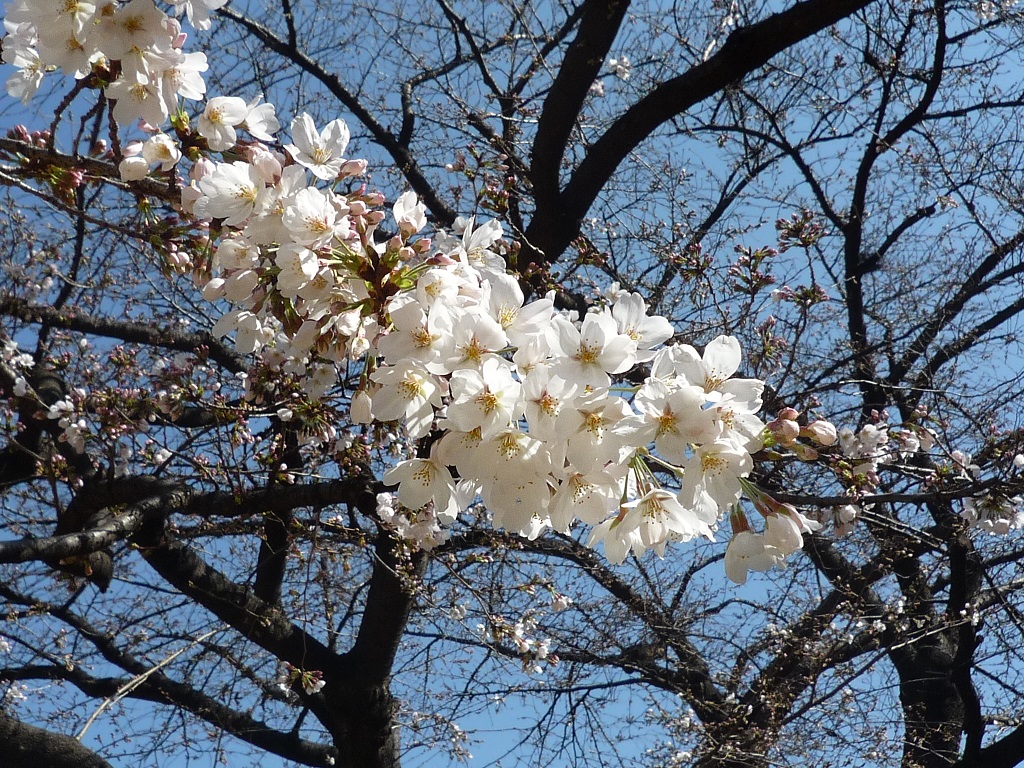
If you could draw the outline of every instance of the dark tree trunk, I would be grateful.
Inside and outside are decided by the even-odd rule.
[[[949,641],[940,634],[933,638],[915,643],[905,659],[896,661],[901,680],[900,693],[905,725],[905,743],[902,768],[947,768],[957,763],[964,720],[964,703],[954,681],[954,654],[949,647]]]

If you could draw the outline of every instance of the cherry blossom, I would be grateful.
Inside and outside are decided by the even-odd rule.
[[[372,409],[374,417],[381,421],[403,420],[410,436],[415,439],[423,436],[429,431],[433,418],[434,409],[441,406],[441,396],[439,386],[429,372],[411,361],[403,361],[397,365],[384,367],[374,372],[370,378],[381,386],[372,396]]]
[[[209,148],[214,151],[221,151],[229,149],[234,146],[237,140],[237,134],[235,128],[244,122],[249,112],[248,106],[244,100],[238,97],[222,97],[213,98],[209,100],[197,123],[197,130],[207,141]]]
[[[449,470],[437,457],[436,442],[429,459],[413,459],[401,462],[386,472],[382,478],[386,485],[398,485],[398,499],[405,507],[415,510],[432,503],[437,508],[446,509],[455,491],[455,483]]]
[[[728,544],[725,555],[725,569],[727,577],[738,585],[746,584],[748,571],[765,572],[783,562],[783,555],[762,535],[746,530],[735,534]]]
[[[632,367],[636,361],[637,342],[625,334],[620,334],[611,313],[601,312],[588,313],[579,329],[562,318],[555,317],[555,334],[562,356],[553,368],[553,372],[568,380],[596,389],[610,385],[610,374],[622,373]]]
[[[349,143],[349,130],[342,120],[333,120],[326,125],[322,133],[317,131],[313,119],[307,114],[303,113],[292,121],[290,128],[293,143],[284,147],[299,164],[308,169],[318,178],[325,180],[332,180],[338,176],[345,161],[343,155]]]
[[[257,206],[266,198],[266,187],[254,167],[244,162],[236,161],[229,164],[219,164],[212,173],[200,180],[199,188],[203,194],[196,202],[194,208],[196,217],[223,219],[225,224],[235,226],[242,224],[253,214]]]

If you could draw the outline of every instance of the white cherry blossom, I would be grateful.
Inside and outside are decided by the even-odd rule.
[[[181,160],[181,152],[177,145],[170,137],[163,133],[158,133],[146,140],[142,147],[142,154],[149,165],[159,163],[162,171],[169,171]]]
[[[399,196],[392,209],[394,218],[400,230],[407,235],[417,233],[426,226],[426,207],[418,198],[415,193],[410,190]]]
[[[174,8],[176,16],[185,12],[190,23],[198,30],[208,30],[211,25],[209,15],[211,11],[216,10],[227,4],[228,0],[167,0]]]
[[[448,408],[446,423],[465,433],[480,428],[482,438],[486,440],[505,428],[522,414],[521,396],[522,385],[513,378],[511,370],[507,363],[495,356],[484,360],[479,370],[475,369],[458,370],[452,374],[450,388],[452,401]]]
[[[294,241],[313,249],[324,247],[331,243],[334,238],[345,240],[350,234],[348,218],[339,214],[334,202],[332,194],[312,187],[308,187],[299,191],[283,211],[282,220]]]
[[[735,534],[728,544],[725,555],[725,571],[728,578],[738,585],[746,584],[748,571],[765,572],[780,564],[784,558],[781,552],[768,542],[763,535],[746,530]]]
[[[639,293],[628,293],[618,297],[613,306],[611,311],[619,332],[634,340],[637,344],[637,361],[644,362],[651,360],[654,356],[653,348],[672,337],[674,330],[666,318],[659,316],[648,316],[646,304]]]
[[[235,162],[218,164],[213,172],[199,181],[199,187],[203,194],[195,203],[195,215],[201,219],[223,219],[226,225],[237,226],[246,221],[266,197],[266,188],[255,169],[247,163],[236,161]]]
[[[308,169],[318,178],[329,181],[337,177],[345,161],[344,154],[349,142],[349,131],[347,125],[340,119],[333,120],[326,125],[322,133],[317,130],[312,117],[304,113],[292,121],[290,128],[293,143],[285,146],[296,162]]]
[[[634,530],[639,531],[641,541],[645,547],[651,547],[670,538],[681,541],[688,541],[700,535],[713,540],[713,531],[707,522],[692,510],[682,505],[675,494],[660,488],[656,488],[649,491],[639,498],[625,503],[623,507],[625,514],[617,528],[616,535],[621,536]]]
[[[636,363],[636,342],[628,336],[619,333],[614,318],[608,312],[589,312],[578,331],[572,323],[558,317],[554,319],[556,338],[562,357],[554,366],[553,372],[568,380],[596,389],[609,386],[610,374],[623,373]]]
[[[411,438],[417,439],[426,435],[433,420],[434,409],[440,407],[442,402],[440,388],[432,375],[420,366],[407,360],[398,365],[384,367],[374,372],[370,378],[381,386],[372,396],[374,416],[381,421],[403,421]]]
[[[248,110],[244,121],[244,125],[249,134],[260,141],[273,142],[275,135],[280,128],[280,124],[276,116],[276,107],[270,103],[262,103],[262,96],[258,96],[247,104]]]
[[[436,508],[446,509],[455,491],[455,484],[449,469],[437,458],[436,443],[428,459],[413,459],[401,462],[383,474],[383,482],[387,485],[398,485],[397,498],[403,505],[411,509],[419,509],[432,502]]]
[[[237,140],[237,134],[235,128],[244,122],[249,112],[248,106],[244,100],[238,97],[222,97],[213,97],[208,101],[204,110],[197,122],[197,132],[206,139],[209,147],[213,151],[221,151],[229,149],[234,146]]]

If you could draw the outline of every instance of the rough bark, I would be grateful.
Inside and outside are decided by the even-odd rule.
[[[0,709],[0,751],[4,756],[3,764],[8,768],[93,768],[113,768],[112,765],[74,738],[24,723]]]

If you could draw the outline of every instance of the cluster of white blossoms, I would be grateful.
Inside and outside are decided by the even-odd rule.
[[[306,393],[314,399],[325,397],[337,381],[336,364],[348,360],[364,362],[362,384],[350,401],[355,423],[399,423],[412,441],[431,436],[429,456],[403,461],[384,474],[403,507],[428,514],[399,516],[406,539],[423,530],[422,547],[435,546],[443,537],[437,526],[450,523],[477,498],[482,499],[497,526],[534,538],[548,527],[565,533],[577,520],[595,526],[590,543],[602,542],[612,562],[652,548],[662,553],[668,541],[712,536],[720,517],[741,495],[740,479],[750,473],[765,425],[758,419],[763,382],[732,378],[742,357],[737,339],[719,336],[700,354],[688,344],[655,349],[675,334],[665,318],[649,316],[642,296],[628,293],[576,320],[555,311],[548,296],[528,303],[516,278],[507,273],[501,224],[460,219],[453,234],[442,232],[432,241],[418,235],[426,224],[425,208],[411,192],[401,196],[390,210],[394,235],[380,243],[374,233],[385,219],[380,196],[361,191],[341,196],[330,188],[336,180],[365,172],[365,163],[344,158],[349,132],[338,119],[319,131],[307,115],[293,121],[285,154],[254,143],[233,163],[195,163],[182,203],[196,218],[217,220],[222,231],[204,296],[236,305],[215,326],[216,334],[234,333],[240,352],[259,352],[273,365],[308,382]],[[645,383],[616,389],[613,380],[641,363],[651,366]]]
[[[446,526],[480,499],[497,526],[532,538],[549,529],[567,533],[578,521],[592,527],[589,544],[601,543],[613,563],[652,549],[662,555],[668,542],[712,537],[726,514],[734,534],[725,557],[728,577],[742,584],[749,570],[767,570],[798,550],[819,524],[764,493],[747,480],[766,438],[809,462],[836,440],[868,490],[876,487],[879,463],[924,446],[924,433],[870,425],[840,434],[824,420],[800,426],[797,411],[785,408],[769,426],[758,419],[764,382],[736,377],[742,353],[737,339],[720,335],[699,352],[688,344],[662,345],[677,335],[665,317],[651,316],[641,295],[617,290],[581,318],[556,311],[550,296],[529,301],[503,258],[516,246],[505,240],[500,222],[459,219],[452,231],[425,238],[426,208],[411,191],[400,196],[387,214],[382,196],[350,181],[366,173],[366,161],[347,158],[349,130],[341,119],[320,128],[304,113],[293,120],[285,143],[273,104],[231,96],[213,97],[191,118],[178,100],[204,98],[205,54],[184,52],[181,24],[149,0],[14,0],[6,5],[3,59],[15,67],[7,92],[27,102],[47,72],[58,69],[103,91],[122,127],[136,122],[149,138],[127,143],[117,160],[123,181],[184,173],[179,210],[193,221],[207,223],[214,243],[208,264],[182,253],[179,269],[192,268],[207,300],[231,305],[213,328],[217,335],[233,334],[239,352],[261,354],[262,365],[296,378],[312,401],[337,396],[340,364],[360,373],[356,392],[347,392],[353,424],[397,424],[424,453],[394,465],[383,476],[399,502],[384,494],[378,515],[413,545],[428,549],[446,540]],[[971,503],[963,515],[980,527],[997,531],[1022,524],[1014,498],[997,504]],[[169,0],[171,10],[202,30],[225,0]],[[87,429],[69,398],[49,408],[69,442],[81,448]],[[744,494],[765,519],[764,532],[754,532],[739,502]],[[841,524],[851,524],[858,510],[847,504]],[[624,57],[611,65],[625,78],[629,65]],[[171,117],[176,137],[160,131]]]
[[[547,528],[566,533],[577,520],[594,526],[589,543],[601,542],[613,563],[651,548],[663,554],[666,543],[712,536],[723,513],[741,497],[740,480],[754,468],[751,453],[760,449],[764,425],[758,418],[763,382],[733,378],[742,358],[736,338],[721,336],[707,345],[703,355],[687,344],[654,349],[675,334],[667,319],[649,315],[639,294],[622,294],[612,305],[594,309],[576,322],[554,310],[550,297],[528,302],[496,250],[501,228],[492,222],[476,229],[467,223],[460,239],[443,235],[434,242],[434,252],[413,270],[416,283],[390,301],[373,348],[377,358],[362,399],[363,420],[402,421],[413,439],[435,435],[428,457],[404,460],[385,474],[385,482],[398,486],[398,501],[413,509],[433,505],[440,519],[454,519],[470,500],[480,496],[497,526],[534,538]],[[613,379],[642,362],[651,366],[643,385],[617,388]]]
[[[325,686],[322,672],[318,670],[304,670],[296,667],[285,661],[278,672],[275,688],[286,696],[291,697],[296,688],[300,688],[309,696],[319,693]]]
[[[184,119],[177,97],[197,99],[205,94],[203,54],[185,54],[180,25],[148,0],[120,2],[15,1],[7,6],[5,52],[19,70],[8,84],[10,93],[27,100],[46,69],[59,68],[78,79],[95,72],[120,124],[139,123],[151,137],[125,146],[118,171],[128,181],[180,171],[183,149],[159,127],[175,112],[178,135],[195,132],[210,152],[193,158],[180,199],[183,214],[210,224],[216,243],[203,288],[205,298],[233,305],[214,327],[216,335],[234,334],[238,351],[262,354],[263,363],[301,380],[310,399],[325,399],[336,387],[340,362],[360,362],[362,381],[350,400],[354,423],[399,423],[412,441],[428,438],[429,456],[403,461],[384,474],[407,513],[394,508],[388,520],[417,545],[430,547],[444,540],[443,528],[480,498],[498,526],[534,538],[547,528],[566,533],[578,520],[593,526],[590,544],[601,542],[614,563],[652,548],[662,554],[668,542],[712,537],[720,519],[738,501],[766,426],[755,416],[761,407],[762,381],[732,378],[741,363],[740,345],[734,337],[717,337],[700,354],[688,344],[657,348],[676,333],[665,318],[649,316],[642,296],[619,291],[610,302],[577,319],[555,311],[549,296],[527,303],[518,280],[507,272],[501,223],[464,220],[432,241],[419,234],[426,224],[425,208],[410,191],[398,198],[391,211],[393,236],[380,238],[384,197],[363,189],[340,195],[338,183],[365,173],[366,162],[345,157],[350,133],[340,119],[319,130],[308,114],[291,121],[289,143],[277,140],[279,126],[273,106],[226,96],[210,99],[196,118]],[[200,27],[219,0],[172,4]],[[621,384],[621,377],[641,364],[646,365],[643,384]],[[208,153],[230,151],[230,161],[218,162]]]
[[[338,119],[319,132],[307,114],[291,122],[292,140],[285,155],[257,142],[246,147],[245,160],[217,163],[205,159],[192,165],[190,186],[182,191],[182,208],[199,220],[219,220],[222,234],[213,259],[214,276],[204,287],[203,294],[209,301],[224,299],[237,308],[222,317],[213,330],[220,336],[235,331],[238,350],[248,353],[263,350],[288,372],[308,377],[308,393],[319,399],[337,380],[333,363],[365,356],[377,327],[368,282],[386,291],[373,277],[388,249],[374,243],[374,231],[385,215],[371,206],[380,206],[382,196],[362,191],[341,196],[329,186],[317,187],[316,182],[333,181],[363,174],[367,163],[342,157],[348,142],[348,128]],[[320,359],[321,364],[308,367],[312,358]],[[238,115],[246,115],[242,99]]]
[[[265,360],[306,381],[306,393],[315,400],[326,396],[337,382],[337,363],[363,361],[362,385],[350,398],[354,423],[399,423],[413,442],[430,436],[429,456],[402,461],[383,475],[404,508],[419,514],[388,516],[402,524],[403,536],[428,549],[444,539],[439,527],[451,523],[476,499],[482,499],[496,526],[533,538],[549,528],[565,533],[578,521],[594,526],[590,544],[601,542],[613,563],[651,548],[662,554],[668,541],[712,537],[720,518],[742,495],[740,480],[750,473],[765,427],[760,418],[762,381],[732,378],[742,361],[738,340],[723,336],[709,342],[702,355],[688,344],[657,348],[676,333],[667,319],[649,315],[642,296],[621,291],[613,302],[574,319],[555,311],[549,296],[527,303],[518,280],[507,272],[501,223],[458,220],[454,233],[440,232],[432,241],[419,235],[426,224],[425,208],[410,191],[397,199],[390,212],[393,235],[385,240],[374,235],[386,218],[380,196],[362,190],[342,196],[332,189],[337,181],[365,172],[365,162],[345,159],[349,130],[337,119],[321,130],[304,114],[290,124],[291,142],[279,153],[258,142],[246,146],[239,161],[194,163],[182,206],[197,218],[217,221],[221,234],[203,296],[235,305],[214,327],[219,336],[234,332],[240,352],[261,352]],[[650,367],[644,384],[615,387],[616,380],[641,363]],[[246,113],[242,102],[232,118],[220,121],[241,123]]]
[[[791,504],[780,503],[748,481],[740,480],[745,493],[765,519],[765,527],[763,533],[752,531],[746,516],[738,506],[734,507],[730,518],[733,534],[725,554],[725,568],[727,576],[736,583],[742,584],[746,582],[748,571],[764,572],[784,562],[786,557],[800,550],[804,545],[803,534],[815,532],[821,528],[821,523],[807,518]]]
[[[88,422],[80,415],[76,414],[77,409],[74,400],[70,397],[59,400],[49,407],[46,415],[48,419],[54,420],[63,431],[61,438],[78,451],[84,450],[86,437],[88,433]],[[79,389],[75,391],[76,398],[79,402],[85,399],[85,391]]]
[[[182,49],[185,39],[180,23],[155,5],[153,0],[131,0],[125,3],[114,0],[12,0],[5,7],[3,60],[17,69],[6,83],[8,93],[26,103],[39,88],[46,73],[58,70],[79,80],[97,72],[106,96],[115,102],[114,117],[124,126],[140,118],[156,127],[176,110],[179,98],[201,99],[206,89],[201,73],[208,69],[205,53],[185,53]],[[224,5],[227,0],[172,0],[168,3],[176,14],[186,13],[197,29],[209,28],[208,12]]]
[[[961,516],[972,528],[976,528],[984,532],[997,535],[1006,535],[1012,530],[1024,528],[1024,500],[1019,496],[1009,497],[996,494],[989,494],[981,496],[964,499],[964,506]]]

